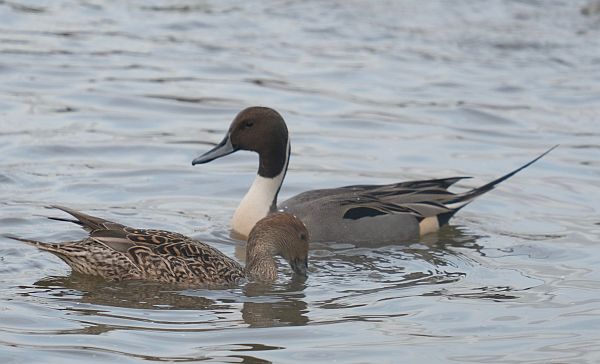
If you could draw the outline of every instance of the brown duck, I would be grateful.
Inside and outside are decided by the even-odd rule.
[[[22,241],[54,254],[63,260],[76,272],[101,277],[110,281],[133,280],[144,280],[193,286],[226,286],[240,283],[244,278],[263,281],[274,281],[277,276],[276,256],[281,256],[288,261],[294,272],[305,277],[307,272],[308,233],[302,222],[292,215],[285,213],[277,213],[270,215],[259,221],[250,233],[246,248],[247,265],[244,267],[218,250],[204,243],[181,234],[167,231],[150,229],[136,229],[60,206],[52,206],[76,217],[73,219],[50,217],[50,219],[77,223],[89,232],[89,237],[80,241],[60,243],[47,243],[10,236],[9,238]]]

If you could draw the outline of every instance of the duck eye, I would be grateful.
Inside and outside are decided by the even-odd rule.
[[[246,121],[244,123],[244,128],[249,128],[253,126],[254,124],[254,122],[250,120]]]
[[[307,237],[305,233],[300,233],[299,236],[300,240],[306,240],[307,238]]]

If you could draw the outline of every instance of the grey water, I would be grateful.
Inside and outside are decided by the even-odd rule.
[[[477,186],[520,166],[554,144],[560,147],[463,210],[441,231],[411,242],[370,248],[341,244],[312,246],[308,281],[291,280],[288,268],[274,285],[249,284],[228,289],[177,289],[143,282],[111,283],[72,274],[60,259],[15,241],[0,238],[0,363],[210,362],[479,363],[591,363],[600,361],[600,17],[585,1],[558,0],[356,1],[111,1],[86,0],[32,1],[0,1],[0,232],[48,241],[66,241],[86,236],[76,225],[49,220],[45,216],[65,216],[45,207],[57,203],[131,226],[172,230],[203,240],[239,259],[243,244],[229,236],[229,220],[256,173],[257,156],[241,152],[207,165],[191,167],[191,160],[220,140],[235,114],[248,105],[275,107],[288,121],[293,152],[281,199],[312,188],[467,175],[476,177],[459,183],[454,192]]]

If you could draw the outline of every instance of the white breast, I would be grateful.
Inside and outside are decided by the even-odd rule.
[[[282,171],[276,176],[272,178],[268,178],[257,175],[252,185],[240,203],[234,214],[232,221],[232,228],[234,232],[247,238],[251,230],[258,221],[268,215],[270,208],[278,193],[286,172],[288,163],[289,149],[289,139],[286,151],[286,161]]]
[[[262,177],[257,175],[252,185],[247,193],[240,203],[234,214],[232,221],[232,229],[237,233],[247,237],[254,226],[259,220],[268,215],[270,207],[281,184],[283,177],[283,171],[281,175],[271,178]]]

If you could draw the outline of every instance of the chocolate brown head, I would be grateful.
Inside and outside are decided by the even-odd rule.
[[[285,167],[288,156],[288,131],[285,122],[280,114],[271,108],[263,107],[250,107],[243,110],[234,118],[224,139],[215,147],[192,161],[192,165],[207,163],[211,161],[240,150],[254,151],[260,155],[260,164],[258,174],[263,177],[272,178],[280,174]]]

